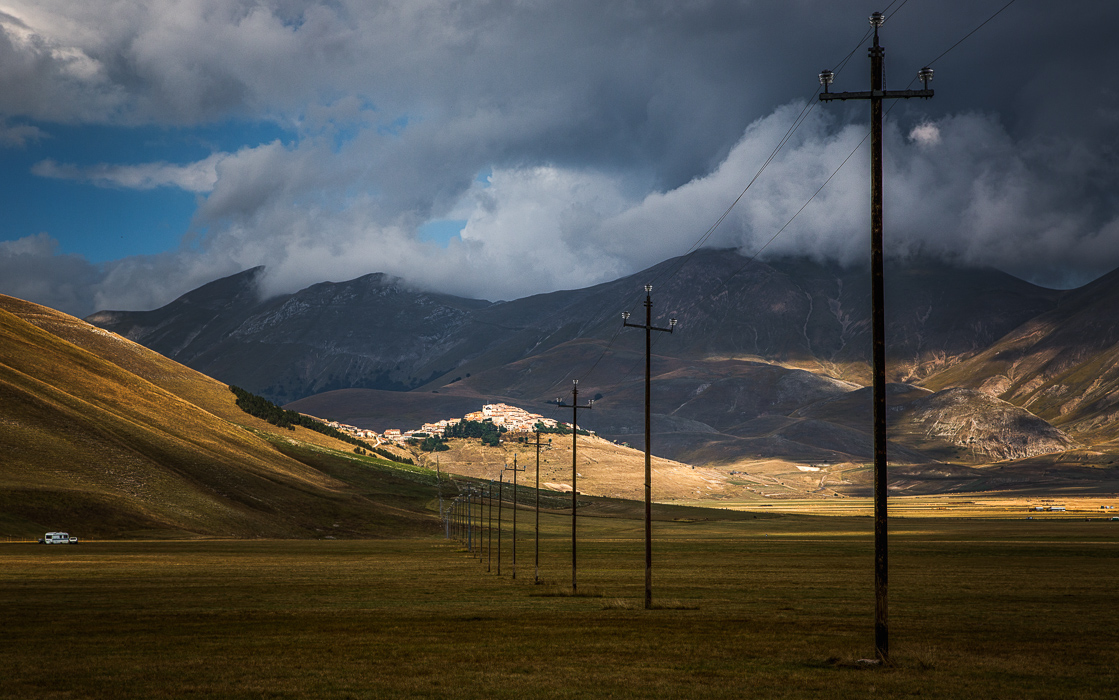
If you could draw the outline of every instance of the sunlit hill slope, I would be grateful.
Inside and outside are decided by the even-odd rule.
[[[424,506],[435,492],[427,476],[353,454],[349,446],[305,429],[282,430],[242,413],[228,387],[145,348],[54,310],[0,295],[0,526],[6,535],[27,536],[58,528],[89,537],[145,534],[259,537],[374,536],[435,529],[438,525]]]

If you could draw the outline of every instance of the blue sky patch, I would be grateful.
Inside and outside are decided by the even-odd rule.
[[[418,227],[418,236],[421,241],[436,243],[442,247],[446,248],[452,238],[460,235],[468,220],[437,219],[428,222]]]

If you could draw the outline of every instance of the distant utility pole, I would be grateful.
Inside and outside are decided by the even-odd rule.
[[[472,549],[480,561],[481,553],[481,489],[476,485],[471,488],[471,507],[472,513],[475,513],[473,520],[474,525],[473,528],[475,545]]]
[[[445,539],[450,539],[450,535],[449,522],[445,516],[444,511],[441,474],[439,458],[437,453],[437,489],[438,493],[440,518],[444,525],[445,535]]]
[[[473,555],[473,487],[468,487],[465,493],[466,527],[466,542],[468,551]]]
[[[493,503],[493,480],[488,486],[488,506],[487,545],[487,572],[491,571],[493,549],[492,545]]]
[[[459,539],[459,496],[454,496],[448,509],[451,521],[451,538],[456,540]]]
[[[512,504],[513,518],[512,547],[512,578],[516,580],[516,544],[517,522],[517,473],[525,471],[526,467],[517,468],[517,455],[514,453],[514,464],[512,468],[506,467],[506,470],[513,472],[513,506]]]
[[[821,101],[860,99],[870,100],[871,110],[871,241],[873,389],[874,495],[875,527],[875,644],[877,657],[884,664],[889,663],[888,622],[887,471],[887,447],[883,247],[882,100],[913,97],[931,98],[935,92],[927,88],[934,72],[929,67],[922,68],[917,75],[924,85],[922,90],[883,90],[884,48],[880,46],[878,31],[885,19],[882,13],[876,12],[869,17],[874,30],[873,44],[869,51],[871,62],[871,91],[830,93],[827,87],[833,82],[834,73],[827,69],[818,75],[824,91],[818,96]]]
[[[508,467],[503,464],[503,469],[499,474],[498,521],[498,529],[497,568],[496,574],[501,576],[502,536],[502,514],[503,492],[503,481],[504,471]]]
[[[668,328],[656,327],[652,325],[651,285],[645,285],[646,297],[645,303],[646,317],[644,325],[632,324],[628,322],[629,312],[623,312],[623,326],[645,329],[645,432],[644,436],[645,464],[645,599],[644,608],[648,610],[652,608],[652,573],[651,500],[651,331],[659,331],[672,333],[678,320],[673,317]]]
[[[539,429],[534,431],[535,435],[536,461],[536,472],[535,525],[535,571],[534,584],[540,584],[539,567],[539,536],[540,530],[539,526],[540,504],[540,450],[541,446]]]
[[[593,409],[593,399],[581,407],[578,403],[578,380],[574,379],[572,392],[573,398],[571,405],[563,404],[560,398],[555,399],[557,407],[571,407],[573,411],[572,432],[573,441],[572,448],[572,542],[571,548],[572,556],[572,593],[577,592],[577,535],[577,423],[578,409]]]

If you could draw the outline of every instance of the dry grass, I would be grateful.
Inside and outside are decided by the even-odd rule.
[[[428,533],[438,527],[423,505],[435,495],[433,477],[425,475],[426,487],[402,500],[394,486],[377,487],[366,470],[375,470],[386,486],[400,481],[400,471],[379,460],[352,455],[351,446],[306,430],[280,430],[239,411],[229,388],[137,345],[58,312],[0,295],[0,534],[35,538],[48,530],[69,530],[81,537],[119,537],[137,533],[174,533],[180,536],[272,537],[375,536],[418,532],[417,520],[427,520]]]
[[[612,498],[644,499],[644,455],[642,451],[617,445],[607,440],[591,436],[579,436],[578,441],[579,473],[578,488],[581,493]],[[438,454],[442,470],[479,479],[496,479],[504,465],[512,465],[515,454],[519,465],[528,469],[518,477],[521,486],[535,483],[536,454],[534,445],[507,440],[499,447],[483,447],[478,440],[453,439],[448,442],[452,450]],[[694,468],[686,464],[654,456],[652,461],[654,490],[653,495],[656,500],[741,496],[747,493],[746,488],[730,482],[726,470],[710,468]],[[552,443],[542,450],[540,478],[542,488],[571,492],[572,436],[551,435]],[[434,468],[435,457],[417,454],[417,463],[424,459],[429,467]]]
[[[108,542],[67,548],[0,544],[0,603],[5,611],[3,698],[180,698],[184,697],[455,698],[867,698],[1113,697],[1119,666],[1119,648],[1111,642],[1118,611],[1113,592],[1119,554],[1115,532],[1098,523],[934,520],[893,536],[891,555],[891,666],[879,668],[858,663],[872,656],[871,540],[865,519],[785,517],[763,520],[659,522],[654,553],[654,600],[682,604],[642,610],[643,552],[638,529],[622,518],[588,518],[581,527],[579,588],[602,597],[540,596],[531,576],[516,580],[485,573],[485,564],[444,539],[349,541]],[[564,517],[545,517],[540,571],[556,582],[570,575]]]

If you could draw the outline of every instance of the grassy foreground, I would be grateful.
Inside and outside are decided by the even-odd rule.
[[[533,586],[531,516],[521,511],[517,579],[512,581],[508,530],[501,578],[456,543],[434,538],[370,541],[248,541],[96,542],[66,548],[0,543],[0,604],[2,611],[0,698],[405,698],[739,698],[896,698],[1110,698],[1119,686],[1116,579],[1119,574],[1119,523],[1009,520],[895,520],[891,532],[891,635],[894,665],[871,669],[856,662],[872,655],[871,539],[868,519],[789,516],[656,524],[655,610],[642,610],[643,558],[640,521],[589,517],[581,521],[579,597],[565,595],[571,580],[566,518],[545,516],[541,573],[550,583]]]

